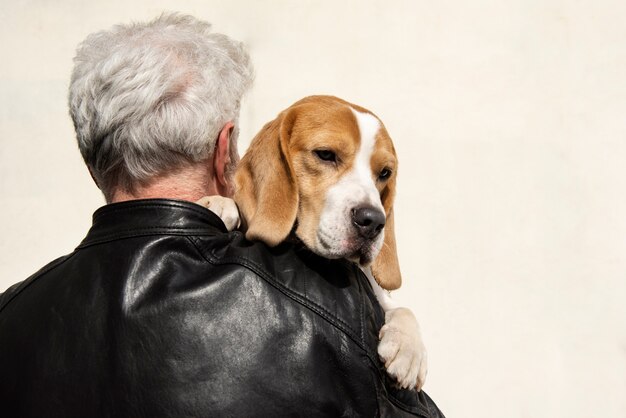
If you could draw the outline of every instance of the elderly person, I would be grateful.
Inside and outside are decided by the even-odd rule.
[[[222,221],[210,211],[193,203],[204,195],[232,195],[231,175],[238,158],[236,149],[237,123],[241,98],[252,82],[250,59],[241,44],[209,30],[209,25],[190,17],[170,13],[146,24],[121,26],[89,36],[78,49],[69,94],[70,110],[83,158],[108,204],[95,212],[91,229],[73,253],[58,259],[0,295],[0,398],[4,415],[19,417],[139,417],[226,416],[247,417],[318,416],[443,416],[423,392],[394,389],[376,355],[377,335],[385,317],[370,289],[347,262],[324,260],[290,243],[271,250],[263,244],[247,242],[239,232],[228,233]]]

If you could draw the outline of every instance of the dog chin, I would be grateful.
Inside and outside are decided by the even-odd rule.
[[[378,252],[372,244],[366,248],[358,251],[354,258],[355,258],[355,262],[364,267],[368,267],[373,261],[377,257]]]
[[[309,246],[303,239],[303,241],[313,252],[323,257],[330,259],[338,259],[343,258],[365,267],[371,264],[378,254],[383,240],[365,240],[359,237],[355,237],[341,240],[332,240],[328,242],[324,239],[324,235],[318,233],[316,242]]]
[[[367,267],[371,264],[378,254],[379,249],[374,243],[368,242],[370,243],[364,243],[359,247],[355,250],[347,251],[345,256],[341,257],[360,265],[363,267]]]

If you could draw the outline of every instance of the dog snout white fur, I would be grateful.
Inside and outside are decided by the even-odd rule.
[[[384,209],[372,175],[372,171],[370,163],[376,141],[376,136],[380,128],[380,122],[372,115],[351,109],[356,118],[361,139],[352,169],[327,191],[325,204],[321,214],[317,232],[317,252],[324,256],[331,258],[347,258],[357,262],[362,265],[369,265],[379,252],[384,242],[384,231],[372,239],[367,239],[361,236],[354,224],[352,213],[354,209],[365,206],[371,207],[384,213]]]

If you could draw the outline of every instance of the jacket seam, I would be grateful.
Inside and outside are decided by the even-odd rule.
[[[205,260],[214,265],[229,264],[234,264],[242,266],[248,269],[293,300],[298,303],[308,308],[340,330],[350,337],[366,354],[375,365],[376,363],[373,359],[373,355],[363,342],[359,339],[359,334],[352,329],[348,324],[333,315],[325,309],[297,292],[283,285],[272,277],[272,275],[260,266],[253,262],[243,257],[233,256],[221,258],[216,257],[203,251],[194,243],[200,254]]]
[[[381,416],[380,395],[381,390],[380,385],[381,383],[379,378],[378,380],[378,373],[371,373],[371,385],[374,389],[374,393],[376,408],[375,414],[372,416],[379,417]],[[366,367],[369,365],[371,366],[364,358],[358,358]],[[374,365],[374,371],[378,371],[377,365]]]
[[[360,310],[359,315],[360,313],[360,325],[361,335],[360,335],[362,343],[365,345],[365,339],[364,330],[365,326],[364,311],[363,294],[362,281],[360,278],[359,274],[357,272],[356,276],[360,280],[358,280],[360,291],[361,297]]]
[[[2,304],[0,307],[0,313],[4,310],[7,305],[27,288],[37,281],[40,277],[58,267],[73,257],[77,253],[75,252],[70,254],[63,257],[56,262],[52,262],[52,264],[37,273],[33,276],[26,280],[14,290]]]
[[[203,251],[193,237],[187,236],[189,240],[196,249],[201,257],[211,264],[215,265],[234,264],[246,268],[267,282],[273,287],[297,303],[304,306],[328,322],[355,342],[364,352],[371,363],[372,363],[377,370],[379,366],[364,341],[363,326],[364,307],[362,302],[360,311],[361,331],[360,335],[356,332],[346,323],[333,315],[325,309],[297,292],[283,285],[272,277],[272,275],[256,263],[243,257],[233,256],[221,258],[217,257],[213,254]],[[387,391],[387,395],[391,402],[401,409],[412,414],[416,414],[421,415],[427,418],[431,415],[420,404],[417,408],[405,404],[399,400],[392,394]],[[361,280],[359,280],[359,286],[361,286]],[[377,407],[380,407],[377,400]]]
[[[396,398],[393,394],[388,393],[388,399],[394,404],[401,409],[412,414],[416,414],[425,418],[431,417],[430,411],[424,407],[420,404],[413,406],[407,405],[401,401]]]
[[[428,412],[425,416],[419,407],[415,407],[405,404],[401,401],[396,398],[392,393],[387,392],[387,398],[398,407],[403,410],[412,414],[416,414],[421,415],[427,418],[431,415]],[[364,333],[365,323],[365,306],[362,302],[360,308],[361,332],[361,337],[365,346],[365,337]],[[359,280],[359,286],[369,286],[372,291],[371,285],[368,280]],[[356,268],[357,272],[357,276],[361,276],[366,279],[360,269]],[[386,370],[383,370],[383,376],[387,373]],[[377,401],[378,409],[380,406]],[[380,415],[380,409],[378,413]]]
[[[340,328],[360,345],[367,353],[367,349],[360,340],[359,335],[355,330],[342,320],[329,313],[326,309],[310,300],[297,292],[281,284],[276,280],[267,272],[259,266],[247,259],[234,256],[226,257],[220,260],[215,259],[215,264],[232,263],[244,266],[277,288],[291,298],[314,311],[319,315],[323,317],[336,327]]]
[[[185,209],[193,212],[197,214],[205,216],[206,212],[202,210],[198,209],[203,207],[195,205],[199,207],[197,209],[189,205],[174,202],[168,203],[151,203],[147,204],[145,201],[141,201],[133,204],[127,204],[122,207],[117,208],[113,208],[105,206],[102,211],[97,211],[93,216],[94,221],[98,219],[107,214],[123,212],[131,210],[137,207],[148,208],[171,208],[173,207]],[[210,211],[207,208],[206,211]]]
[[[158,227],[148,227],[140,229],[134,229],[120,230],[120,233],[104,235],[102,237],[86,241],[80,244],[76,249],[80,249],[117,240],[138,237],[142,237],[155,235],[187,236],[190,234],[204,236],[208,236],[217,234],[214,230],[194,228],[175,228],[177,229]]]

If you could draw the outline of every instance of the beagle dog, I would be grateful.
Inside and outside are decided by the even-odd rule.
[[[421,390],[426,374],[426,354],[416,319],[410,310],[396,305],[387,292],[401,286],[401,277],[396,250],[393,209],[398,164],[396,152],[389,135],[379,118],[366,109],[332,96],[311,96],[297,102],[279,114],[276,119],[266,124],[253,140],[236,171],[234,201],[218,196],[207,197],[197,202],[218,214],[230,230],[238,227],[241,219],[248,239],[262,241],[271,246],[279,245],[292,233],[313,252],[328,259],[345,258],[358,264],[368,278],[385,313],[385,324],[380,331],[378,352],[389,374],[401,387]]]

